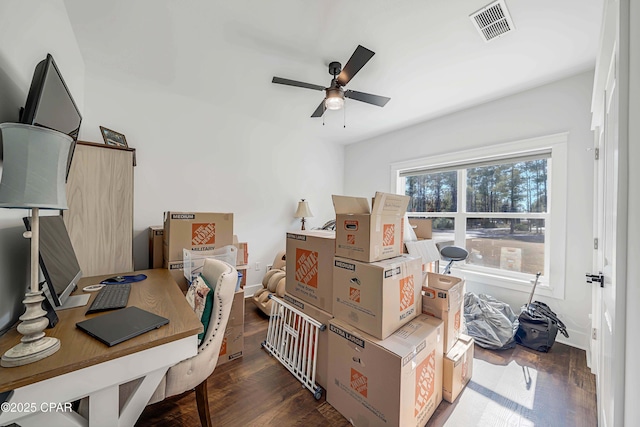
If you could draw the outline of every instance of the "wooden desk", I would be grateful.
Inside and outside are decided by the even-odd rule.
[[[88,396],[90,415],[88,425],[133,425],[169,367],[197,354],[197,334],[203,330],[202,325],[190,307],[167,269],[154,269],[134,272],[148,275],[146,280],[132,284],[128,305],[139,307],[170,319],[169,324],[112,347],[107,346],[76,328],[75,323],[101,314],[84,315],[89,305],[57,312],[60,319],[56,327],[46,330],[47,335],[59,338],[61,342],[61,349],[50,357],[25,366],[10,368],[0,368],[0,391],[15,390],[10,402],[27,404],[37,413],[15,412],[4,412],[0,414],[0,426],[15,422],[22,426],[35,425],[53,425],[50,420],[57,417],[67,425],[87,425],[87,421],[80,419],[78,414],[65,411],[50,411],[46,405],[51,402],[67,403]],[[120,408],[118,400],[118,386],[131,380],[145,377],[134,396]],[[14,328],[0,338],[0,355],[19,341],[20,335]],[[82,293],[82,287],[96,283],[113,275],[107,275],[81,279],[76,293]],[[92,295],[89,304],[96,296]]]

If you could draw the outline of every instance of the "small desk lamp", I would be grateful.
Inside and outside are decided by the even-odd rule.
[[[295,214],[294,217],[297,218],[301,218],[301,224],[302,222],[301,230],[305,230],[305,217],[313,217],[313,215],[310,210],[308,203],[305,199],[301,199],[298,203],[297,209]]]
[[[31,232],[23,233],[26,238],[31,238],[31,254],[30,265],[31,277],[30,290],[23,301],[26,309],[16,330],[23,335],[21,342],[5,352],[1,359],[0,365],[4,367],[20,366],[35,362],[49,356],[61,348],[59,339],[45,336],[44,330],[48,324],[46,313],[41,306],[45,298],[39,286],[39,209],[68,209],[65,188],[65,178],[68,155],[72,141],[70,137],[59,132],[35,126],[12,123],[2,123],[0,127],[3,146],[3,164],[2,179],[0,183],[0,208],[32,209]]]

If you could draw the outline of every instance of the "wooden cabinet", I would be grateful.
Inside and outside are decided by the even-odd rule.
[[[84,277],[133,271],[133,189],[135,150],[113,147],[101,144],[78,141],[67,181],[67,197],[69,209],[62,213]]]

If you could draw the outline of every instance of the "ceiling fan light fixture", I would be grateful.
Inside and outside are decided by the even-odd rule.
[[[343,108],[345,100],[344,99],[344,95],[343,91],[339,88],[334,88],[330,89],[327,89],[327,96],[325,100],[325,105],[326,109],[333,110],[338,110]]]

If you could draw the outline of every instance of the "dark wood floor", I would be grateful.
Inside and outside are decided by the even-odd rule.
[[[483,349],[476,345],[473,378],[454,404],[442,402],[427,425],[431,427],[442,426],[458,427],[483,426],[589,427],[597,425],[596,414],[595,379],[586,366],[585,352],[556,342],[550,353],[540,353],[518,346],[511,350],[496,352]],[[227,427],[242,426],[327,426],[346,427],[352,425],[322,398],[316,401],[309,390],[303,387],[277,360],[266,353],[260,346],[266,335],[269,320],[250,301],[246,299],[245,330],[245,352],[243,357],[216,368],[208,382],[210,408],[214,425]],[[136,426],[200,426],[194,392],[177,396],[147,407]]]

